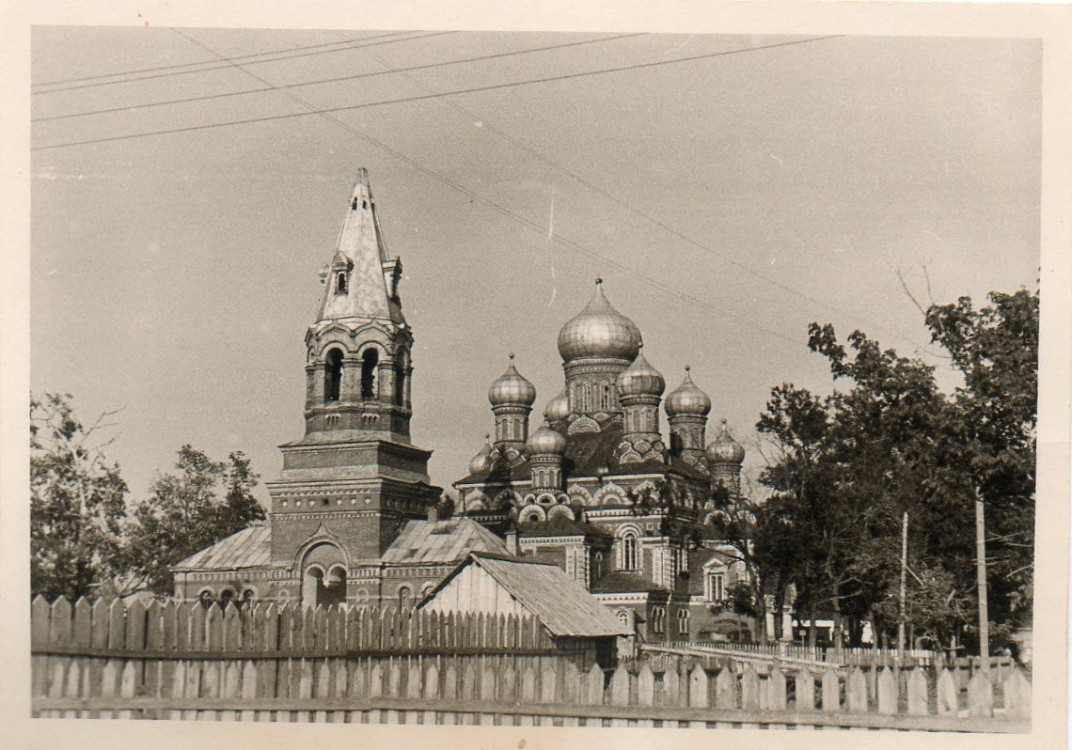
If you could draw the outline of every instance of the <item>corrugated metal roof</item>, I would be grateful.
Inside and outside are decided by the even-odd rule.
[[[468,518],[453,518],[440,521],[427,521],[419,520],[409,521],[396,539],[383,555],[382,560],[386,563],[446,563],[462,561],[472,551],[508,554],[503,541],[484,526]]]
[[[266,523],[256,523],[198,552],[183,560],[174,567],[178,570],[192,569],[203,570],[229,570],[265,566],[270,562],[271,527]]]
[[[630,631],[611,611],[588,593],[581,584],[571,578],[560,568],[554,565],[529,561],[472,555],[470,560],[484,569],[526,608],[536,615],[554,637],[592,637],[629,635]]]

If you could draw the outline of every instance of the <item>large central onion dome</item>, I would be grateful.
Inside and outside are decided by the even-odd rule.
[[[697,387],[691,379],[690,367],[686,365],[686,372],[683,382],[666,397],[665,408],[668,417],[683,416],[687,415],[704,416],[708,415],[711,410],[712,404],[711,400],[706,393]]]
[[[652,396],[661,396],[665,388],[665,381],[661,373],[648,363],[642,353],[638,353],[633,363],[618,375],[617,384],[620,395],[624,397],[645,395]]]
[[[706,452],[708,459],[711,463],[732,463],[741,464],[745,456],[744,448],[730,435],[726,419],[722,419],[720,432],[718,436],[707,448]]]
[[[567,322],[560,331],[557,343],[559,353],[565,362],[585,357],[604,357],[631,360],[638,354],[642,340],[640,332],[634,323],[611,306],[602,292],[602,279],[597,279],[595,293],[588,305],[576,316]]]
[[[545,424],[529,437],[526,445],[529,455],[562,455],[566,449],[566,438],[549,426]]]
[[[513,365],[514,354],[510,353],[510,363],[505,373],[493,382],[489,389],[488,396],[491,406],[522,406],[531,407],[536,398],[536,390],[532,383],[520,374]]]

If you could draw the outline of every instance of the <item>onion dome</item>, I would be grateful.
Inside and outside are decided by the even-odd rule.
[[[727,421],[722,418],[719,436],[706,448],[706,454],[709,461],[713,463],[742,463],[745,456],[744,448],[729,434]]]
[[[472,458],[469,464],[469,469],[471,474],[478,474],[490,469],[494,462],[491,455],[492,447],[490,441],[490,435],[485,435],[486,441],[484,446],[479,453]]]
[[[623,371],[619,375],[616,382],[621,396],[647,395],[654,396],[661,396],[665,388],[665,381],[661,373],[648,363],[642,353],[638,353],[636,359]]]
[[[563,391],[548,403],[544,411],[544,417],[547,422],[554,422],[566,419],[570,413],[570,409],[568,397],[565,391]]]
[[[686,364],[684,381],[666,397],[665,408],[668,417],[682,416],[686,415],[705,416],[709,414],[712,404],[709,396],[695,385],[691,378],[690,367]]]
[[[584,357],[606,357],[633,360],[638,353],[642,339],[639,329],[632,321],[613,308],[602,293],[602,279],[597,279],[595,293],[588,305],[576,316],[567,322],[560,331],[557,344],[559,352],[565,362]]]
[[[500,406],[511,405],[531,407],[536,397],[536,390],[532,383],[518,373],[513,364],[514,354],[510,353],[510,363],[505,373],[492,383],[489,389],[488,396],[492,406]]]
[[[560,455],[564,453],[566,448],[566,438],[549,426],[545,424],[529,437],[527,443],[527,449],[530,455]]]

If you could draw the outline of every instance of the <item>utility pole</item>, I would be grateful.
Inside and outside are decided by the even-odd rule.
[[[985,531],[985,513],[983,500],[981,495],[976,489],[975,510],[977,569],[978,605],[979,615],[979,635],[980,667],[984,676],[989,676],[989,631]]]
[[[900,578],[899,601],[898,648],[898,656],[902,663],[904,659],[905,641],[906,582],[907,560],[908,518],[908,513],[906,510],[903,515],[901,547],[901,565]]]

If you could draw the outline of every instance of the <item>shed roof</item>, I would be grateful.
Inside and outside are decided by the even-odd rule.
[[[264,566],[270,563],[271,526],[264,522],[255,522],[244,529],[218,542],[191,555],[173,567],[177,570],[232,570]]]
[[[557,565],[503,556],[473,553],[439,583],[421,603],[429,602],[451,580],[469,565],[477,565],[485,571],[526,609],[536,616],[554,637],[602,637],[631,635],[629,628],[621,623],[613,613],[588,593],[581,584],[571,578]]]
[[[408,563],[454,563],[462,560],[472,551],[508,554],[504,542],[487,528],[471,519],[458,517],[439,521],[417,520],[409,521],[382,557],[382,562],[395,564]]]

